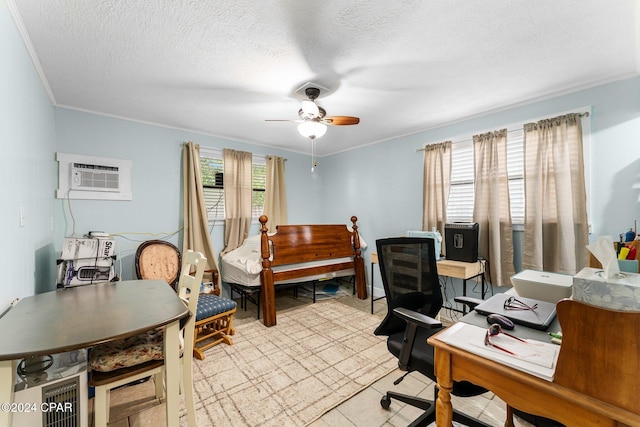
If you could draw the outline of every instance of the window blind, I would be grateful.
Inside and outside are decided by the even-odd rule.
[[[201,147],[200,158],[201,172],[205,202],[209,221],[225,220],[224,192],[224,169],[223,154],[221,150]],[[266,163],[265,156],[253,154],[252,159],[252,217],[257,218],[263,213],[264,201],[264,194],[266,187]]]

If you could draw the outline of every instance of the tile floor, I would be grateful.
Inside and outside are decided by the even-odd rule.
[[[421,414],[420,410],[394,400],[388,410],[381,408],[379,401],[387,390],[394,390],[404,393],[433,399],[434,383],[427,378],[417,373],[410,374],[398,385],[392,385],[394,381],[404,373],[397,370],[378,381],[355,396],[336,407],[311,424],[311,427],[327,427],[382,426],[387,427],[406,426]],[[116,390],[111,393],[110,427],[119,427],[164,426],[164,404],[153,398],[154,393],[152,380],[145,383]],[[454,407],[493,426],[502,426],[505,418],[505,404],[490,392],[479,396],[461,399],[454,396],[452,400]],[[302,297],[294,298],[289,290],[277,294],[278,310],[285,310],[311,303],[310,299]],[[255,320],[256,313],[255,306],[250,304],[246,312],[238,307],[235,321],[237,325]],[[339,299],[344,303],[370,313],[370,300],[359,300],[354,296],[344,296]],[[381,314],[386,313],[386,305],[384,299],[375,302],[374,311]],[[526,427],[531,425],[516,418],[516,427]],[[90,425],[92,425],[92,398],[89,403],[90,413]]]

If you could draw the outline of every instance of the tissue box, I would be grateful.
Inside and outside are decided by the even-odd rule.
[[[616,278],[605,278],[603,270],[592,268],[585,268],[573,277],[572,299],[611,309],[625,311],[640,311],[640,274],[636,273],[624,273],[624,277]]]

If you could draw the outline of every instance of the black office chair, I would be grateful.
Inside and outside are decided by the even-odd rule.
[[[399,359],[399,368],[408,373],[417,371],[435,381],[434,368],[434,350],[426,343],[427,338],[443,329],[442,324],[434,318],[441,309],[443,302],[437,270],[433,238],[385,238],[376,241],[379,264],[386,296],[388,311],[385,318],[374,333],[388,336],[387,344],[388,350]],[[389,391],[380,401],[382,408],[389,409],[392,398],[426,411],[409,426],[426,426],[435,421],[435,405],[433,401]],[[459,396],[475,396],[483,393],[487,390],[468,382],[454,382],[452,394]],[[454,410],[453,420],[466,425],[487,427],[487,425]],[[396,384],[403,380],[404,376],[394,383]],[[436,385],[435,392],[436,398],[438,390]]]

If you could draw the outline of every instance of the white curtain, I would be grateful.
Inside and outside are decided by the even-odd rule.
[[[226,253],[240,246],[245,239],[247,238],[252,218],[252,153],[239,151],[228,149],[223,149],[224,165],[224,186],[225,208],[225,248],[222,253]]]
[[[447,221],[446,211],[450,188],[451,168],[451,140],[440,143],[425,146],[424,151],[423,182],[423,212],[422,229],[426,231],[430,231],[435,227],[444,237],[444,227]],[[442,253],[445,254],[445,245],[442,245]]]
[[[285,158],[274,156],[266,156],[266,184],[264,206],[264,213],[268,218],[267,226],[270,231],[275,231],[275,226],[288,223],[288,216],[286,192],[285,173]]]
[[[523,268],[569,274],[575,274],[588,264],[588,225],[583,156],[581,114],[570,114],[524,125],[525,159],[525,223]]]
[[[189,249],[203,254],[207,259],[207,263],[206,270],[217,270],[217,265],[216,258],[208,228],[208,219],[203,190],[200,168],[200,153],[199,146],[190,141],[184,144],[183,153],[183,220],[184,224],[182,253],[184,254]]]
[[[489,282],[495,286],[511,286],[510,277],[515,273],[513,261],[513,236],[510,206],[506,155],[507,129],[473,136],[474,152],[474,200],[473,221],[479,224],[478,254],[488,261]]]

